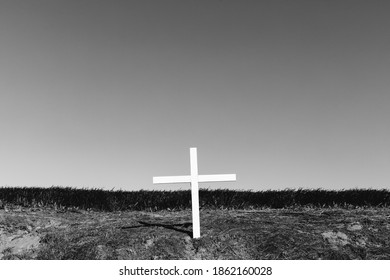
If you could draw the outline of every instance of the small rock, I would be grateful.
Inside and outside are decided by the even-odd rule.
[[[377,232],[378,232],[378,229],[377,228],[370,227],[368,228],[370,231]]]
[[[359,223],[357,222],[355,223],[349,224],[347,228],[348,231],[357,231],[362,230],[363,226]]]
[[[149,239],[146,241],[145,247],[148,248],[152,246],[154,242],[153,240]]]
[[[338,249],[338,246],[344,246],[348,244],[349,244],[347,235],[339,231],[337,232],[329,231],[327,232],[323,232],[322,235],[323,239],[327,241],[332,247],[334,249]]]
[[[361,247],[365,247],[366,245],[367,238],[365,238],[361,237],[363,238],[358,238],[356,241],[356,245]]]

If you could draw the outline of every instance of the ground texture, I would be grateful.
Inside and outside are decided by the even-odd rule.
[[[192,239],[191,214],[190,210],[149,212],[136,211],[120,212],[96,212],[73,209],[61,210],[37,208],[25,208],[0,209],[0,259],[74,259],[83,260],[106,259],[225,259],[233,260],[246,259],[390,259],[390,209],[384,208],[356,209],[326,208],[307,209],[303,208],[289,209],[235,210],[201,209],[201,239]]]

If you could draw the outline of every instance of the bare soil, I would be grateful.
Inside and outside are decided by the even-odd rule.
[[[0,209],[0,259],[73,259],[80,260],[111,259],[242,259],[373,259],[390,259],[390,209],[384,208],[356,209],[327,208],[305,209],[219,210],[201,209],[201,239],[192,239],[191,210],[147,212],[137,211],[115,212],[101,212],[83,211],[75,209],[61,210],[37,208]]]

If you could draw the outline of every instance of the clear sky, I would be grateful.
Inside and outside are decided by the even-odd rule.
[[[152,185],[152,176],[189,175],[189,147],[198,147],[199,174],[236,173],[238,181],[234,183],[202,184],[201,187],[263,190],[287,188],[388,188],[390,184],[390,1],[328,0],[287,1],[271,0],[238,1],[188,0],[169,1],[132,0],[0,0],[0,186],[50,186],[54,185],[132,190],[143,189],[169,189],[170,185]],[[186,190],[186,185],[173,187]]]

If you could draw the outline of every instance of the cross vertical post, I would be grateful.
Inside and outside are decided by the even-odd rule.
[[[191,192],[192,214],[193,238],[200,238],[200,223],[199,200],[199,182],[206,182],[229,181],[236,181],[236,174],[228,174],[206,175],[199,175],[198,173],[197,152],[197,148],[190,148],[190,176],[173,176],[153,177],[153,184],[181,183],[191,183]]]
[[[199,191],[198,174],[197,153],[197,148],[190,148],[190,156],[191,178],[191,187],[192,207],[193,229],[193,238],[199,238],[200,236],[200,223],[199,202]]]

